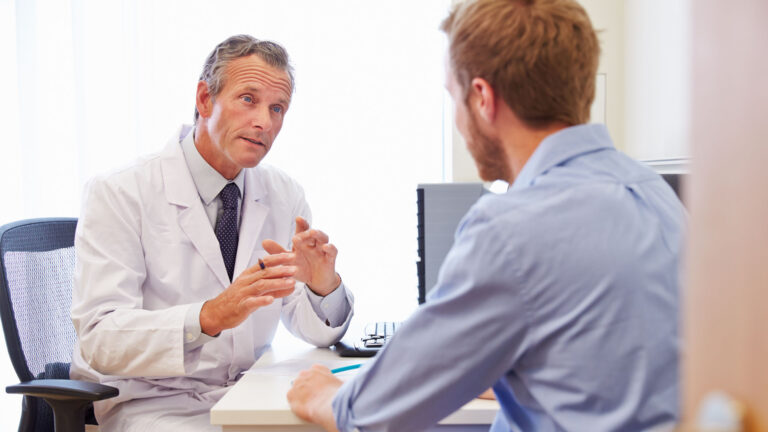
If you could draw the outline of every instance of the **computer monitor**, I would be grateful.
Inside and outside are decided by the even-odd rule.
[[[687,204],[684,198],[684,185],[688,177],[690,163],[689,159],[677,158],[675,159],[653,160],[642,161],[643,163],[655,170],[671,187],[683,204]]]
[[[429,290],[435,286],[439,270],[448,252],[453,245],[454,235],[460,221],[470,208],[487,190],[481,182],[474,183],[455,183],[419,184],[417,188],[418,216],[418,254],[419,258],[417,262],[418,284],[418,304],[424,303]]]
[[[418,216],[418,259],[417,263],[418,285],[418,304],[425,303],[427,293],[435,286],[440,267],[453,243],[454,235],[460,221],[469,209],[481,196],[489,191],[479,182],[472,183],[451,183],[419,184],[417,188]],[[674,159],[672,160],[650,161],[643,162],[661,175],[682,201],[683,184],[688,176],[688,160]]]

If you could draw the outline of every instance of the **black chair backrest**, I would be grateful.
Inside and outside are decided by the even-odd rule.
[[[70,316],[75,258],[74,249],[74,237],[77,218],[46,218],[20,221],[0,227],[0,311],[7,348],[17,375],[22,382],[37,378],[67,378],[76,336]]]

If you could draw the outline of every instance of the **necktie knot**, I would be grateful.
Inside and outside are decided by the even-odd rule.
[[[238,186],[234,183],[228,183],[221,191],[219,195],[221,199],[222,203],[224,209],[236,209],[239,196],[239,190]]]

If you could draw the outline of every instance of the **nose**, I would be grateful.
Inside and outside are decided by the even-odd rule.
[[[267,132],[271,130],[273,125],[272,118],[269,107],[262,108],[256,109],[255,108],[251,123],[252,128]]]

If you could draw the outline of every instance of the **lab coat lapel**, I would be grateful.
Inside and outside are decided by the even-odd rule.
[[[179,142],[171,141],[166,149],[162,163],[163,180],[166,196],[169,203],[178,206],[178,223],[182,230],[187,236],[224,288],[228,287],[230,283],[221,253],[220,247],[207,216],[182,152]]]
[[[246,269],[251,261],[252,256],[255,250],[262,247],[256,243],[263,228],[266,218],[269,213],[269,207],[264,203],[267,193],[263,181],[259,167],[256,167],[251,169],[247,169],[245,175],[244,195],[240,227],[237,255],[234,274],[238,275]]]

